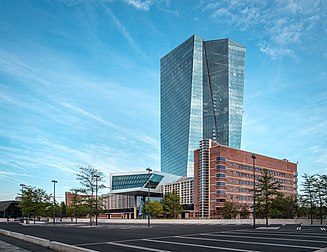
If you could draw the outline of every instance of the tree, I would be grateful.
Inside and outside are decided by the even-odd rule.
[[[76,174],[77,178],[81,185],[81,187],[76,189],[73,189],[73,191],[84,194],[85,197],[81,197],[82,199],[88,207],[89,211],[88,212],[90,220],[90,226],[92,226],[92,219],[94,212],[97,216],[98,213],[96,212],[98,203],[97,199],[95,199],[95,195],[97,191],[102,189],[105,188],[105,184],[100,183],[104,181],[104,174],[89,164],[88,166],[79,166],[79,173]]]
[[[288,219],[289,218],[294,218],[297,212],[298,208],[298,206],[296,200],[292,197],[285,197],[282,193],[278,193],[276,197],[272,199],[271,206],[269,213],[270,218],[284,218]]]
[[[236,218],[238,211],[236,204],[234,202],[226,201],[225,202],[221,210],[223,217],[223,218],[228,219]]]
[[[248,219],[249,217],[250,212],[249,212],[248,208],[249,210],[249,206],[246,204],[242,204],[242,205],[239,212],[240,214],[240,218],[243,219]]]
[[[259,212],[260,214],[260,210],[264,216],[266,220],[266,227],[268,227],[269,212],[274,196],[275,198],[278,194],[278,190],[280,190],[280,183],[276,180],[274,180],[272,175],[270,175],[269,171],[265,169],[263,169],[261,178],[258,179],[258,186],[256,190],[256,195],[257,199],[256,200],[258,207]]]
[[[150,214],[151,216],[156,218],[160,217],[163,213],[163,208],[162,204],[158,201],[150,201]],[[144,207],[145,210],[149,209],[148,208],[148,202],[147,202]]]
[[[20,203],[19,202],[19,206],[28,218],[33,217],[35,223],[35,217],[48,216],[49,214],[49,210],[51,205],[51,197],[50,195],[46,193],[46,191],[40,188],[32,187],[28,186],[23,190],[22,195],[22,199]]]
[[[326,201],[327,190],[326,189],[327,185],[326,184],[327,180],[327,176],[325,175],[317,175],[314,177],[313,184],[314,189],[313,190],[316,197],[316,201],[319,205],[320,224],[322,225],[323,215],[323,206]]]
[[[164,194],[162,201],[163,211],[166,218],[172,218],[176,219],[183,211],[182,205],[180,203],[180,199],[179,195],[174,192],[172,193]]]
[[[67,208],[65,203],[63,202],[61,202],[60,207],[60,215],[61,221],[63,217],[67,217]]]
[[[311,226],[313,223],[313,210],[315,205],[314,203],[316,195],[316,192],[314,184],[315,182],[315,178],[313,175],[309,175],[305,173],[302,177],[304,180],[302,183],[302,189],[301,191],[303,192],[302,197],[303,203],[308,206],[308,204],[310,208],[310,212]]]

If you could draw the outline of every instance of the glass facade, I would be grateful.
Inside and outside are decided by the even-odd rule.
[[[145,187],[147,188],[149,187],[154,190],[164,177],[164,176],[157,174],[133,174],[131,175],[127,175],[113,176],[112,179],[112,190],[128,189],[133,188]]]
[[[182,176],[194,177],[194,150],[199,148],[199,140],[204,139],[212,139],[223,145],[240,149],[241,143],[241,138],[243,103],[245,52],[245,47],[228,39],[205,41],[201,38],[194,35],[162,58],[160,63],[161,119],[161,171]]]
[[[193,177],[194,157],[194,150],[198,148],[198,143],[202,136],[202,120],[203,116],[202,99],[202,39],[196,36],[193,36],[161,59],[161,74],[160,78],[161,86],[161,171],[181,176]]]

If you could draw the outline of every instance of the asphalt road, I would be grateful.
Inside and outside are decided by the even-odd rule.
[[[189,224],[154,224],[149,228],[143,224],[104,224],[90,227],[85,225],[63,224],[52,225],[50,224],[23,226],[17,223],[0,223],[0,228],[31,235],[43,238],[99,251],[108,251],[112,252],[119,251],[159,251],[208,251],[212,250],[229,251],[263,251],[267,252],[272,251],[284,252],[301,251],[316,251],[322,249],[327,252],[327,231],[319,229],[321,227],[302,227],[299,231],[299,226],[293,225],[289,225],[278,227],[272,227],[269,229],[261,228],[254,230],[248,225],[229,225],[207,224],[203,225]]]

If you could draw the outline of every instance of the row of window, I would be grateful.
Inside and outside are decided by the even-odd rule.
[[[246,170],[253,171],[253,167],[252,166],[244,165],[236,163],[235,164],[235,168],[243,169]],[[269,174],[272,175],[276,176],[285,177],[286,175],[287,174],[275,171],[269,171]],[[216,161],[219,162],[226,162],[226,158],[224,157],[218,156],[217,158],[216,156]],[[224,169],[220,167],[225,167],[226,170],[226,166],[218,165],[217,164],[216,169]],[[256,170],[256,172],[262,172],[262,168],[257,167]],[[232,167],[234,167],[234,163],[230,162],[229,166]]]

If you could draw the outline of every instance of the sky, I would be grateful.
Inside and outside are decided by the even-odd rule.
[[[108,186],[110,172],[144,171],[148,167],[160,171],[160,58],[194,34],[206,40],[229,38],[242,44],[247,48],[246,58],[242,144],[244,150],[298,163],[299,181],[303,174],[327,174],[327,1],[323,0],[201,0],[55,0],[0,0],[0,200],[13,200],[19,193],[21,183],[45,189],[49,193],[54,192],[51,180],[56,179],[56,199],[64,202],[64,192],[77,187],[76,173],[79,165],[91,165],[103,172]]]

